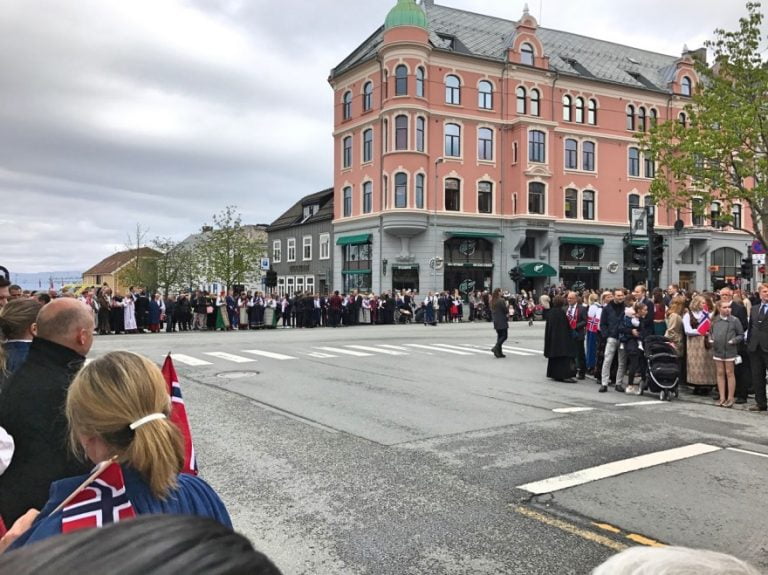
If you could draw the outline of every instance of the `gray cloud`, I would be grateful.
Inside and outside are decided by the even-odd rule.
[[[327,82],[328,72],[380,25],[395,0],[288,0],[280,5],[264,0],[77,0],[29,0],[4,4],[0,22],[0,264],[19,272],[85,268],[123,246],[138,221],[154,235],[184,238],[227,204],[238,204],[246,222],[269,223],[300,196],[332,185],[332,94]],[[531,12],[548,26],[676,55],[685,43],[695,49],[718,27],[735,28],[739,14],[732,0],[648,0],[630,13],[623,3],[595,0],[586,5],[563,0],[530,1]],[[446,5],[512,19],[521,16],[523,3],[504,0],[443,0]]]

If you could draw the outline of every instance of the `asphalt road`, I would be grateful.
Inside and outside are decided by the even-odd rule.
[[[616,551],[635,544],[672,544],[723,550],[768,568],[764,533],[768,530],[768,504],[762,490],[768,467],[768,429],[766,415],[721,408],[686,393],[672,403],[615,393],[598,394],[594,379],[576,384],[557,383],[544,378],[543,325],[511,324],[506,359],[495,359],[489,350],[496,338],[489,324],[378,326],[300,330],[291,329],[230,333],[181,333],[97,337],[91,357],[119,348],[143,353],[159,362],[172,351],[190,416],[202,476],[218,490],[232,514],[235,525],[288,574],[517,574],[586,573]]]

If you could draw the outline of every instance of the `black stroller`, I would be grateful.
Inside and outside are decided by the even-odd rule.
[[[678,354],[668,338],[654,335],[646,337],[643,343],[645,356],[647,364],[646,369],[646,389],[654,394],[658,394],[661,401],[670,401],[673,394],[676,399],[679,395],[678,388],[681,373]]]

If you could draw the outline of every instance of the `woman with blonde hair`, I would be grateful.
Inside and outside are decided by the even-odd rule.
[[[688,312],[683,316],[683,324],[686,340],[687,384],[694,388],[694,393],[705,396],[716,384],[715,364],[713,358],[713,353],[709,345],[709,328],[713,306],[704,295],[696,295],[691,301]]]
[[[184,448],[180,430],[169,420],[171,403],[163,376],[159,368],[147,358],[133,353],[120,351],[106,354],[82,368],[69,388],[65,409],[70,428],[70,445],[76,453],[97,464],[115,457],[123,473],[126,494],[136,515],[159,513],[195,515],[213,518],[231,528],[230,517],[222,501],[209,485],[198,477],[180,473],[184,462]],[[86,475],[57,481],[52,484],[49,499],[39,514],[33,510],[20,518],[22,528],[15,526],[8,532],[15,536],[37,515],[36,520],[13,546],[17,547],[61,533],[63,512],[54,510],[86,480]],[[9,544],[7,534],[0,545],[0,549]]]

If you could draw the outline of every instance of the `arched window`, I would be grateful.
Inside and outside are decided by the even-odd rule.
[[[646,109],[642,106],[638,108],[637,119],[637,126],[639,131],[644,132],[646,131]]]
[[[373,129],[368,129],[364,130],[363,135],[363,163],[371,162],[373,158]]]
[[[370,213],[372,210],[372,182],[368,181],[363,183],[363,195],[362,199],[363,213]]]
[[[343,119],[347,119],[351,118],[352,112],[352,94],[349,90],[343,94]]]
[[[400,96],[407,95],[408,91],[407,80],[408,75],[408,71],[406,66],[401,64],[396,67],[395,72],[396,81],[395,90],[395,95]]]
[[[532,214],[545,214],[545,185],[540,182],[530,182],[528,186],[528,212]]]
[[[521,58],[521,63],[525,65],[534,66],[534,57],[535,53],[533,48],[531,44],[527,43],[523,43],[520,48]]]
[[[588,104],[588,117],[587,122],[591,125],[597,125],[597,103],[595,99],[589,99]]]
[[[479,82],[478,87],[478,104],[479,108],[484,109],[493,109],[493,85],[488,81],[483,81]]]
[[[640,176],[640,155],[638,147],[629,147],[628,152],[628,172],[629,176],[638,177]]]
[[[578,142],[574,139],[565,139],[565,168],[568,169],[574,170],[578,169]]]
[[[732,248],[724,247],[712,251],[711,258],[711,265],[720,267],[716,275],[724,277],[731,276],[735,277],[740,275],[741,260],[743,256],[740,252]]]
[[[691,79],[687,76],[683,76],[681,83],[681,94],[684,96],[692,96],[692,83]]]
[[[732,228],[737,229],[742,229],[742,208],[741,204],[734,204],[732,207]]]
[[[460,105],[460,81],[458,77],[453,75],[447,75],[445,82],[445,101],[447,104]]]
[[[479,213],[492,213],[492,190],[493,186],[491,182],[483,181],[478,183],[478,196],[477,201]]]
[[[565,208],[564,210],[565,218],[572,219],[578,218],[578,190],[571,188],[565,189]]]
[[[342,168],[350,168],[352,163],[352,136],[346,136],[343,140],[343,147]]]
[[[582,97],[577,97],[575,101],[575,122],[580,123],[584,123],[584,101]]]
[[[582,192],[582,218],[585,220],[595,220],[595,192],[587,190],[587,191]]]
[[[530,94],[530,114],[533,116],[540,116],[540,94],[539,90],[535,89],[531,89]]]
[[[456,124],[450,123],[445,125],[445,156],[450,157],[461,157],[461,127]]]
[[[415,207],[419,209],[424,209],[424,192],[425,178],[424,174],[418,173],[415,178]]]
[[[562,99],[563,111],[562,109],[563,115],[563,120],[568,122],[572,121],[572,98],[568,95],[564,95]]]
[[[373,104],[373,83],[369,81],[365,83],[363,91],[363,111],[371,111]]]
[[[407,190],[408,178],[407,173],[399,172],[396,173],[394,178],[395,192],[394,204],[395,208],[407,208]]]
[[[650,114],[650,127],[653,128],[657,126],[658,122],[658,113],[656,109],[655,108],[651,108],[649,112]]]
[[[419,66],[416,70],[416,97],[424,97],[425,93],[424,88],[425,72],[423,67]]]
[[[527,112],[526,89],[522,86],[517,88],[516,92],[517,112],[519,114],[526,114]]]
[[[408,150],[408,117],[404,115],[398,115],[395,119],[395,128],[396,132],[395,136],[395,150]]]
[[[352,187],[345,187],[343,190],[343,216],[348,217],[352,215]]]
[[[542,163],[546,162],[546,135],[543,131],[537,130],[531,130],[529,133],[529,161]]]
[[[461,193],[460,180],[453,178],[446,178],[444,185],[444,209],[447,211],[459,211],[461,203],[460,200]]]
[[[424,117],[419,116],[416,120],[416,150],[420,152],[425,152],[425,130],[426,122]]]
[[[640,198],[639,194],[628,194],[628,221],[632,223],[632,213],[633,209],[640,208]]]
[[[585,141],[582,145],[582,170],[587,171],[595,171],[595,150],[596,146],[594,142],[589,141]]]
[[[489,128],[478,128],[478,160],[492,161],[494,159],[493,152],[493,130]]]
[[[678,116],[678,122],[681,126],[686,127],[687,125],[687,117],[685,112],[680,112]]]
[[[633,105],[628,105],[626,109],[626,129],[631,131],[635,131],[635,109]]]

